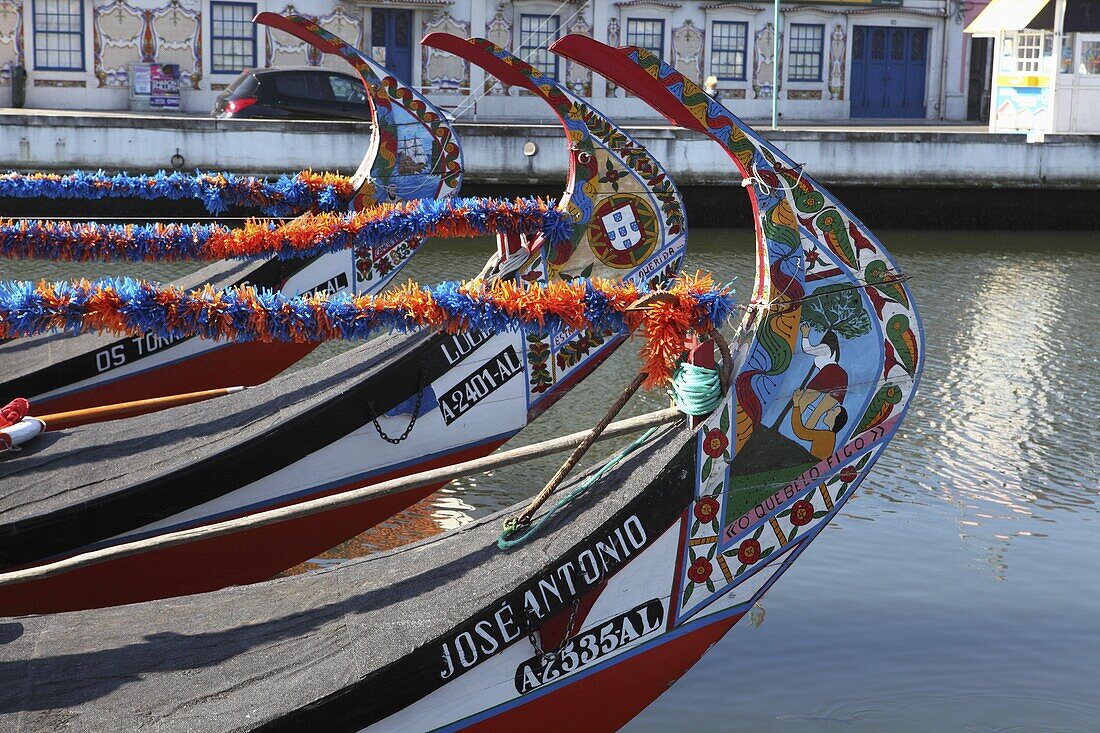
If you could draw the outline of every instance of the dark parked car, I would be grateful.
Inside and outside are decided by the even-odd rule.
[[[218,96],[211,114],[216,117],[240,119],[251,118],[352,120],[371,121],[370,112],[365,89],[361,80],[357,77],[319,67],[285,68],[245,70]]]

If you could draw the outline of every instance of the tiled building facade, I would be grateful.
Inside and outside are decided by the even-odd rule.
[[[120,110],[129,107],[130,63],[180,64],[183,110],[204,111],[243,67],[318,64],[341,68],[343,61],[319,54],[296,39],[249,22],[256,11],[295,12],[317,18],[324,27],[367,50],[400,75],[428,91],[437,102],[476,119],[545,120],[544,107],[531,98],[486,82],[483,73],[454,57],[418,44],[420,37],[433,30],[486,37],[555,74],[614,117],[623,119],[653,116],[645,106],[601,78],[544,50],[549,42],[564,33],[582,33],[612,44],[644,46],[699,81],[716,76],[719,93],[745,118],[767,118],[772,108],[775,26],[771,3],[684,0],[494,0],[334,2],[330,0],[255,0],[0,0],[0,85],[9,85],[16,64],[27,70],[27,107]],[[780,6],[779,109],[785,120],[840,120],[852,118],[964,119],[968,39],[962,35],[962,3],[957,0],[865,0],[852,2],[785,2]]]

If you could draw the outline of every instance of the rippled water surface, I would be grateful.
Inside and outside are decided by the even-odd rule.
[[[1100,238],[1094,233],[884,232],[879,236],[907,272],[927,330],[927,361],[921,390],[896,439],[846,510],[764,599],[766,618],[759,628],[740,623],[690,672],[627,728],[632,732],[692,729],[711,731],[987,731],[1100,731],[1100,541],[1097,537],[1100,459],[1096,444],[1100,405]],[[560,459],[548,459],[461,481],[385,526],[326,555],[324,563],[413,537],[427,528],[450,528],[536,493]],[[636,371],[636,345],[628,342],[614,358],[511,444],[525,444],[593,424]],[[744,231],[693,230],[688,269],[706,268],[748,292],[752,281],[752,234]],[[480,242],[430,242],[409,271],[421,283],[475,274],[490,247]],[[31,263],[4,263],[4,276],[55,275]],[[627,408],[636,413],[667,405],[664,396],[646,393]],[[330,345],[310,358],[322,358],[340,346]]]

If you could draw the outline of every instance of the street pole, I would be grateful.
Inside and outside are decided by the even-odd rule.
[[[1058,115],[1057,103],[1058,97],[1058,82],[1061,71],[1062,49],[1065,37],[1064,28],[1064,18],[1066,10],[1066,0],[1055,0],[1054,28],[1052,68],[1050,70],[1050,96],[1049,100],[1050,118],[1049,129],[1044,132],[1053,134],[1056,130]],[[1074,130],[1074,122],[1071,108],[1069,117],[1070,123],[1068,130],[1059,130],[1060,133]],[[1071,66],[1071,73],[1076,73],[1075,69]]]
[[[772,84],[772,130],[778,130],[778,105],[779,83],[779,65],[780,61],[779,56],[779,39],[780,35],[779,24],[779,6],[780,0],[774,0],[773,6],[773,61]]]

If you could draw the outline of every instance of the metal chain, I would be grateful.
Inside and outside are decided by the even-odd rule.
[[[541,662],[543,667],[548,666],[560,657],[569,641],[570,637],[580,605],[580,598],[573,601],[569,618],[561,641],[558,648],[553,652],[547,652],[542,648],[541,643],[538,637],[538,631],[533,629],[528,633],[528,638]]]
[[[372,422],[379,436],[388,443],[396,445],[404,441],[411,433],[417,421],[422,403],[424,391],[426,387],[423,383],[423,372],[421,372],[418,381],[418,389],[416,401],[411,418],[406,428],[399,437],[393,438],[386,434],[377,419],[377,414],[372,402],[368,402],[368,406],[372,413]]]

